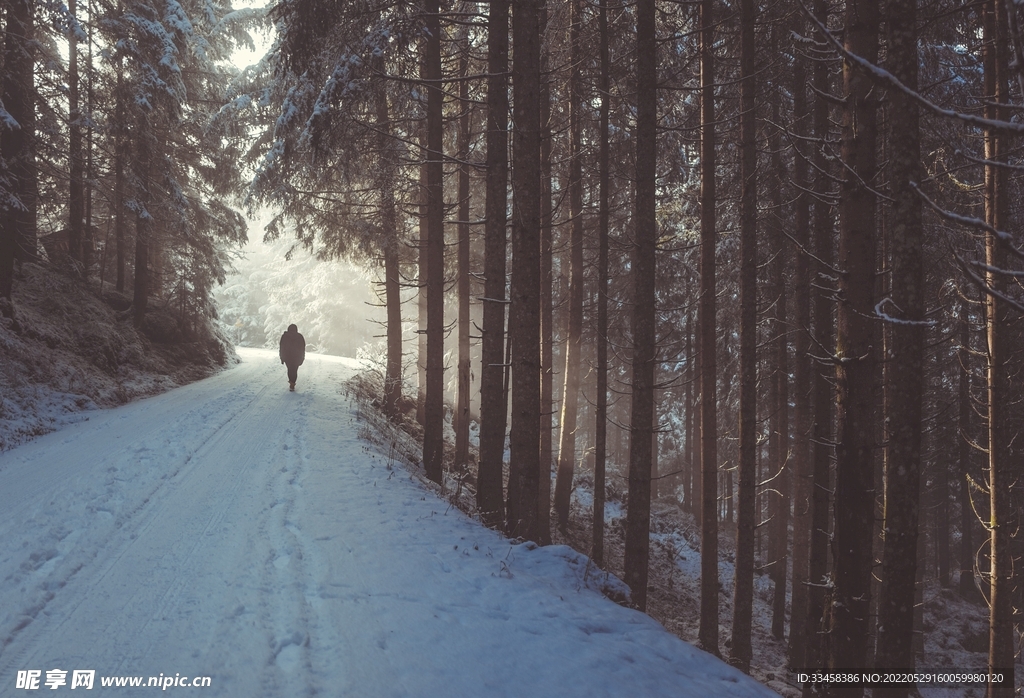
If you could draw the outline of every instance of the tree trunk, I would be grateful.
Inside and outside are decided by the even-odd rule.
[[[960,345],[959,356],[960,366],[958,392],[958,443],[960,526],[961,532],[959,593],[964,599],[977,600],[978,596],[975,581],[975,550],[973,535],[976,517],[972,504],[970,489],[972,442],[974,438],[971,422],[972,407],[970,392],[970,321],[965,307],[961,305],[960,328]]]
[[[429,200],[427,170],[426,128],[420,132],[421,150],[423,157],[419,173],[419,198],[418,241],[417,248],[418,256],[417,333],[417,409],[416,420],[421,426],[426,424],[427,359],[428,349],[427,343],[428,333],[428,280]]]
[[[597,388],[596,403],[594,501],[592,558],[597,565],[604,565],[604,518],[607,447],[608,298],[609,254],[609,172],[610,168],[609,139],[610,65],[607,10],[609,0],[600,0],[599,21],[600,84],[599,167],[599,209],[598,230],[599,244],[597,301],[598,305],[597,352]]]
[[[569,109],[569,175],[568,180],[570,239],[570,270],[568,324],[566,343],[557,475],[555,491],[555,507],[559,527],[564,533],[568,525],[570,496],[574,470],[576,430],[577,426],[581,348],[583,319],[583,258],[581,106],[582,98],[580,65],[582,61],[580,0],[570,2],[570,46]]]
[[[791,467],[789,429],[789,384],[787,314],[784,277],[780,268],[777,272],[777,297],[776,368],[777,401],[771,403],[776,407],[775,426],[772,430],[773,437],[777,442],[776,452],[777,460],[771,461],[771,466],[778,473],[775,488],[778,492],[772,511],[771,577],[774,585],[773,597],[772,636],[779,640],[785,639],[785,626],[788,567],[788,540],[791,502],[790,493]],[[780,267],[785,266],[780,252],[776,265]],[[781,235],[777,238],[781,244]]]
[[[554,413],[553,390],[553,287],[552,166],[551,159],[552,137],[550,123],[550,81],[548,63],[549,51],[542,47],[540,96],[541,160],[541,200],[540,204],[541,246],[540,256],[541,272],[541,398],[540,421],[540,461],[538,516],[539,535],[537,542],[542,545],[550,544],[551,488],[551,474],[553,462],[553,417]],[[541,0],[539,8],[539,33],[543,37],[546,31],[548,14],[546,0]]]
[[[660,477],[659,472],[659,440],[658,427],[660,423],[656,405],[653,410],[652,419],[651,450],[651,489],[650,496],[652,501],[658,500],[658,486]]]
[[[890,327],[891,341],[888,357],[886,413],[887,443],[884,477],[883,551],[875,663],[877,669],[911,669],[914,665],[914,612],[918,554],[922,416],[924,385],[925,295],[923,260],[924,255],[921,201],[913,186],[920,181],[920,139],[917,102],[897,89],[889,92],[891,114],[889,139],[890,195],[894,198],[890,218],[891,307],[881,309],[897,317]],[[918,58],[915,0],[887,4],[887,69],[909,88],[917,90]],[[874,697],[906,698],[909,684],[887,684],[874,688]]]
[[[736,494],[733,479],[733,473],[731,469],[721,474],[725,481],[725,493],[722,503],[722,509],[719,515],[730,525],[734,523],[734,502]]]
[[[119,293],[125,291],[126,235],[126,223],[124,193],[124,169],[128,156],[129,145],[125,133],[125,114],[123,72],[123,57],[119,55],[117,59],[117,83],[115,99],[115,122],[113,126],[114,146],[114,220],[116,255],[116,271],[115,288]]]
[[[81,124],[82,116],[80,109],[80,85],[78,65],[78,41],[76,21],[77,17],[77,0],[68,0],[68,12],[73,24],[68,34],[68,49],[69,53],[68,72],[69,140],[69,208],[68,239],[69,257],[79,263],[83,263],[83,250],[85,207],[83,140]]]
[[[511,536],[534,540],[538,537],[540,394],[540,125],[539,117],[540,43],[537,0],[526,0],[515,4],[513,16],[513,42],[516,48],[513,58],[512,81],[515,99],[512,113],[517,133],[513,143],[513,261],[509,329],[512,345],[510,468],[507,508],[507,531]]]
[[[695,360],[693,338],[692,312],[687,312],[685,330],[685,349],[686,365],[684,377],[685,382],[684,393],[684,405],[685,443],[683,457],[684,468],[683,477],[684,511],[692,514],[699,525],[699,507],[695,502],[695,495],[699,490],[698,477],[695,471],[699,460],[695,455],[694,383],[696,376],[694,365]]]
[[[148,207],[152,199],[150,175],[152,152],[152,137],[150,121],[147,114],[143,113],[139,116],[136,132],[135,176],[139,184],[135,194],[136,214],[135,258],[133,290],[133,319],[135,327],[141,327],[144,320],[150,288],[149,257],[149,249],[151,226],[153,219]]]
[[[937,464],[935,499],[935,535],[937,574],[941,587],[946,588],[950,587],[950,537],[949,476],[947,461],[941,461]],[[944,432],[944,437],[948,438],[948,432]],[[949,449],[946,453],[950,453],[953,449]]]
[[[794,250],[794,350],[794,422],[791,463],[792,467],[793,514],[792,587],[790,626],[788,652],[789,666],[800,668],[806,667],[807,625],[806,615],[812,485],[809,443],[811,424],[810,385],[811,381],[810,336],[811,327],[810,298],[810,268],[808,256],[810,234],[807,157],[807,144],[799,139],[807,134],[807,122],[810,116],[806,92],[806,71],[803,61],[797,60],[793,70],[794,130],[797,136],[794,146],[793,177],[795,187],[794,216],[794,238],[800,249]],[[802,21],[797,31],[804,29]]]
[[[384,410],[390,419],[397,420],[400,416],[399,404],[402,390],[402,325],[400,271],[398,248],[398,213],[395,199],[396,173],[393,159],[389,157],[391,141],[389,108],[386,93],[380,89],[376,96],[376,111],[379,133],[379,151],[381,155],[382,175],[380,184],[381,198],[381,220],[386,240],[383,248],[385,287],[385,302],[387,317],[386,342],[387,350],[384,384]]]
[[[700,225],[701,248],[699,313],[701,396],[701,518],[701,604],[698,639],[699,648],[719,656],[718,599],[718,502],[716,349],[716,282],[715,257],[717,237],[716,231],[715,152],[714,57],[714,31],[713,0],[700,0],[700,100],[701,108],[700,146],[701,150]]]
[[[386,369],[384,385],[385,411],[391,419],[398,419],[400,415],[399,405],[402,391],[402,325],[400,271],[397,244],[386,244],[384,251],[385,297],[387,316],[387,348]],[[395,219],[393,206],[392,215],[384,214],[385,226],[389,217],[394,225]]]
[[[453,423],[455,434],[455,447],[454,462],[456,467],[466,466],[469,460],[470,382],[470,217],[469,145],[471,137],[470,120],[469,83],[465,78],[468,72],[468,42],[462,46],[459,67],[460,82],[459,89],[461,115],[459,121],[457,152],[458,165],[458,220],[457,224],[458,238],[458,345],[457,400]]]
[[[424,4],[428,36],[425,45],[425,71],[427,98],[427,150],[426,165],[427,193],[427,370],[425,395],[423,460],[427,477],[438,483],[442,482],[444,446],[443,435],[444,413],[444,224],[443,179],[443,105],[439,4],[436,0],[429,0]]]
[[[87,92],[87,110],[88,128],[86,133],[85,190],[85,217],[83,245],[83,273],[87,276],[94,260],[95,254],[94,226],[93,221],[93,192],[95,179],[94,160],[94,82],[95,75],[93,50],[94,12],[93,0],[88,0],[88,41],[87,64],[86,68],[88,77]],[[102,282],[100,286],[102,291]]]
[[[634,286],[632,331],[633,337],[632,380],[627,508],[625,538],[624,580],[632,591],[632,601],[640,611],[646,611],[649,551],[651,472],[651,445],[654,410],[654,376],[657,353],[655,329],[656,230],[656,137],[657,119],[655,15],[655,0],[639,0],[637,4],[637,74],[636,183],[635,229],[632,261]]]
[[[1010,396],[1008,374],[1008,305],[990,292],[985,297],[987,329],[988,476],[989,500],[989,594],[990,628],[988,665],[989,673],[1003,673],[1005,682],[988,684],[988,698],[1009,698],[1014,695],[1014,635],[1011,599],[1013,570],[1010,547],[1012,529],[1010,493],[1014,477],[1007,455],[1011,449],[1010,411],[1005,408]],[[1009,111],[999,105],[1008,102],[1008,83],[1006,15],[1003,0],[988,0],[983,9],[983,57],[986,101],[985,116],[990,119],[1007,119]],[[1009,228],[1009,194],[1006,168],[988,164],[985,168],[985,221],[995,229],[1003,232]],[[1007,285],[1004,276],[990,270],[1006,268],[1006,252],[996,235],[988,233],[985,240],[987,270],[985,284],[996,293],[1005,294]],[[985,130],[985,159],[992,162],[1005,161],[1008,148],[1003,135],[993,130]]]
[[[774,410],[770,436],[775,440],[775,458],[768,466],[778,473],[773,487],[779,494],[773,499],[770,554],[772,562],[771,577],[774,587],[773,597],[772,636],[780,640],[785,639],[785,625],[790,507],[791,469],[789,427],[789,332],[784,231],[782,191],[781,184],[786,178],[785,166],[782,161],[778,130],[774,128],[770,134],[771,169],[775,176],[770,179],[769,186],[773,213],[770,217],[773,246],[776,251],[772,272],[775,316],[771,333],[775,346],[775,369],[773,381],[776,399],[770,403]],[[776,91],[772,102],[772,123],[781,123],[780,113],[781,91]],[[776,32],[773,28],[772,45],[778,46]]]
[[[486,159],[487,163],[485,217],[485,288],[482,312],[480,428],[480,458],[478,474],[477,506],[484,524],[493,527],[500,526],[504,518],[503,483],[503,461],[507,405],[504,388],[505,364],[505,306],[508,112],[508,24],[509,4],[508,0],[492,0],[489,6],[488,29],[488,73]]]
[[[740,195],[740,228],[739,421],[738,499],[734,595],[730,663],[748,673],[752,655],[751,636],[754,554],[757,418],[757,176],[754,25],[756,16],[754,0],[740,0],[740,141],[739,146],[741,190]]]
[[[874,298],[876,244],[875,195],[868,187],[876,175],[876,128],[877,88],[865,72],[844,60],[843,73],[845,100],[842,109],[841,155],[845,171],[841,186],[840,211],[839,305],[837,318],[836,367],[836,404],[838,429],[836,450],[835,521],[833,540],[833,568],[828,630],[829,668],[864,668],[867,663],[868,620],[870,604],[874,506],[873,460],[875,420],[874,386],[876,378]],[[846,5],[845,46],[849,52],[873,63],[877,61],[879,16],[877,0],[853,0]],[[832,696],[861,696],[861,686],[832,684],[826,688]]]
[[[35,257],[37,174],[35,155],[35,122],[34,55],[35,51],[34,12],[36,3],[26,0],[12,0],[7,4],[2,81],[2,102],[8,114],[18,124],[17,128],[0,128],[0,154],[6,163],[11,195],[18,201],[7,205],[0,220],[0,296],[10,299],[12,294],[15,260],[29,260]]]
[[[825,665],[824,645],[816,639],[824,627],[825,587],[828,565],[830,478],[833,432],[833,399],[831,383],[825,373],[826,367],[819,365],[813,374],[812,387],[812,481],[811,485],[808,578],[806,616],[806,633],[815,640],[806,644],[806,667],[821,668]],[[817,146],[812,159],[815,172],[815,196],[812,210],[815,256],[820,262],[818,273],[819,285],[823,286],[834,273],[831,267],[834,256],[832,212],[825,198],[830,188],[829,165],[824,148]],[[828,138],[830,129],[829,107],[825,95],[829,93],[829,70],[825,61],[814,61],[812,76],[813,87],[818,96],[813,107],[813,126],[815,138],[821,142]],[[831,294],[822,289],[815,296],[813,305],[814,345],[828,348],[833,342],[833,307]],[[814,13],[818,21],[824,25],[828,22],[828,0],[815,0]],[[804,683],[803,696],[809,695],[815,687],[812,683]]]

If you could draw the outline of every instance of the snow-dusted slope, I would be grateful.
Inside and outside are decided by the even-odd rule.
[[[167,688],[207,696],[466,696],[772,696],[771,691],[673,636],[647,616],[618,606],[591,589],[585,559],[564,547],[515,546],[451,508],[358,438],[359,427],[340,387],[356,368],[353,361],[311,355],[300,371],[298,393],[288,393],[285,374],[272,352],[242,349],[243,364],[217,376],[138,403],[110,410],[0,455],[0,695],[18,694],[19,672],[39,671],[39,689],[45,691],[48,670],[67,671],[61,691],[71,690],[73,670],[94,670],[96,691],[104,677],[210,677],[209,688]],[[110,688],[117,696],[151,695],[155,688]]]

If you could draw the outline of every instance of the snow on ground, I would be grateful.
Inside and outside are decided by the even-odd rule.
[[[610,602],[593,588],[614,583],[588,567],[586,558],[563,546],[514,545],[450,507],[358,436],[359,426],[340,386],[358,367],[352,360],[310,355],[299,373],[298,393],[287,392],[285,374],[272,352],[242,349],[243,364],[204,381],[116,409],[92,412],[87,420],[0,454],[0,694],[15,695],[19,672],[39,671],[42,690],[51,669],[68,671],[59,690],[71,690],[73,670],[94,670],[96,690],[105,677],[210,677],[209,696],[547,696],[773,696],[770,690],[672,635],[650,617]],[[147,689],[117,688],[118,696],[146,695]]]
[[[136,330],[130,315],[131,298],[115,291],[108,282],[102,294],[93,281],[71,278],[48,264],[25,263],[19,267],[14,291],[13,318],[0,314],[0,451],[82,419],[92,409],[123,404],[141,396],[157,394],[208,375],[235,361],[234,352],[227,340],[204,321],[183,331],[177,313],[163,301],[150,302],[142,328]]]
[[[697,642],[700,599],[701,562],[699,548],[700,534],[693,517],[664,496],[652,508],[652,541],[648,611],[678,636],[688,641]],[[941,588],[931,566],[924,570],[923,610],[924,652],[915,659],[918,670],[942,673],[982,673],[987,665],[988,639],[988,612],[979,595],[973,602],[959,596],[957,572],[947,588]],[[800,686],[788,663],[788,640],[777,640],[771,634],[774,585],[766,571],[754,575],[751,676],[784,696],[792,698],[800,696]],[[728,642],[733,615],[735,528],[721,521],[719,541],[719,620],[723,654],[729,654]],[[586,535],[572,539],[577,548],[587,549],[593,504],[592,477],[585,471],[576,475],[571,520],[579,521]],[[619,502],[613,500],[606,503],[606,560],[612,571],[621,569],[621,540],[623,509]],[[916,694],[922,698],[984,698],[985,685],[941,685],[922,683],[916,686]],[[1019,685],[1024,672],[1024,662],[1019,655],[1015,671]],[[787,614],[791,609],[791,582],[787,591]]]

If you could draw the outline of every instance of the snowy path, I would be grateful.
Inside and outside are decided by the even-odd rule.
[[[241,350],[243,364],[216,377],[114,410],[92,413],[89,419],[0,455],[0,695],[25,695],[15,687],[19,671],[40,670],[39,690],[45,690],[48,669],[68,671],[62,691],[71,691],[73,669],[96,670],[95,690],[126,696],[151,694],[158,688],[103,688],[102,676],[210,676],[209,688],[167,688],[210,696],[480,697],[493,696],[773,696],[767,689],[672,636],[646,616],[618,606],[583,585],[578,557],[566,548],[516,547],[452,509],[357,438],[358,425],[339,387],[355,366],[353,361],[312,355],[300,371],[298,393],[287,393],[284,371],[271,351]]]

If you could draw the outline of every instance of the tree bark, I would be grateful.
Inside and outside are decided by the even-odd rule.
[[[513,42],[516,49],[513,57],[512,80],[514,94],[513,117],[517,135],[513,142],[513,260],[509,328],[512,346],[510,468],[507,507],[507,532],[514,537],[536,540],[538,534],[540,395],[540,126],[539,116],[540,44],[537,0],[526,0],[515,3],[513,15]]]
[[[700,522],[699,494],[700,490],[699,465],[699,454],[696,447],[697,437],[697,420],[695,416],[695,382],[697,378],[694,338],[693,315],[692,311],[686,314],[685,337],[685,354],[686,358],[684,404],[685,418],[684,477],[683,483],[684,493],[684,510],[692,514],[699,528]]]
[[[417,250],[418,254],[417,266],[418,272],[417,315],[417,407],[416,420],[421,426],[426,424],[426,410],[428,335],[428,279],[429,201],[427,167],[426,129],[422,128],[420,135],[421,151],[423,158],[419,173],[419,209]]]
[[[806,612],[806,633],[816,641],[808,642],[806,648],[806,667],[821,668],[825,666],[824,644],[816,639],[824,628],[825,586],[828,567],[830,480],[834,414],[834,406],[831,383],[825,373],[825,366],[820,366],[813,372],[812,387],[812,472],[807,601]],[[814,183],[816,195],[812,207],[812,225],[815,257],[820,261],[818,272],[819,285],[824,285],[834,273],[831,267],[834,256],[832,212],[825,199],[830,187],[829,164],[824,147],[817,145],[812,160],[816,174]],[[814,137],[821,143],[830,136],[829,106],[825,96],[829,91],[829,70],[825,61],[814,61],[812,83],[817,96],[812,113]],[[833,344],[833,302],[829,293],[819,289],[813,303],[814,345],[827,348]],[[828,25],[828,0],[815,0],[814,15],[821,24]],[[807,696],[816,691],[814,684],[804,683],[802,695]]]
[[[95,24],[93,0],[88,0],[88,32],[87,37],[88,45],[86,69],[88,77],[86,100],[88,127],[86,132],[85,157],[85,199],[84,214],[85,220],[83,234],[83,273],[87,276],[95,258],[95,248],[93,216],[93,194],[95,178],[94,157],[94,104],[95,100],[94,83],[95,76],[93,47],[94,45],[93,36]]]
[[[129,144],[125,134],[125,119],[123,57],[118,55],[116,59],[117,67],[115,105],[115,122],[113,126],[114,148],[114,222],[116,253],[115,257],[116,271],[115,288],[119,293],[125,290],[126,234],[126,221],[124,199],[124,169],[128,156]]]
[[[538,516],[539,535],[537,542],[542,545],[550,544],[551,490],[551,475],[553,463],[553,416],[555,411],[553,397],[553,288],[552,165],[551,160],[552,138],[550,123],[550,80],[548,62],[549,51],[545,49],[542,42],[541,54],[540,117],[541,139],[541,200],[540,204],[541,248],[540,254],[541,274],[541,398],[540,421],[540,461]],[[546,34],[548,12],[546,0],[541,0],[539,7],[539,33],[542,38]]]
[[[716,227],[715,154],[714,53],[714,29],[713,0],[700,0],[700,102],[701,106],[700,149],[701,186],[700,191],[700,236],[701,240],[699,313],[701,397],[701,453],[701,605],[697,645],[708,652],[719,656],[718,599],[718,501],[716,349],[716,282],[715,257],[717,238]]]
[[[935,536],[937,573],[940,584],[943,588],[948,588],[950,584],[950,538],[949,471],[946,461],[937,462],[935,498]],[[949,432],[945,432],[944,437],[948,439]]]
[[[570,272],[568,318],[568,332],[566,338],[565,361],[555,499],[558,527],[564,532],[568,525],[570,500],[575,458],[575,443],[577,426],[583,313],[583,259],[581,106],[582,100],[580,63],[582,62],[580,0],[570,2],[570,46],[569,109],[569,171],[568,184],[570,239]]]
[[[68,49],[69,53],[68,72],[69,140],[69,208],[68,237],[69,257],[79,263],[83,263],[83,247],[85,216],[85,198],[83,138],[81,125],[82,117],[80,109],[80,83],[78,65],[78,27],[73,25],[77,22],[77,0],[68,0],[68,11],[73,23],[68,36]]]
[[[975,548],[973,540],[973,533],[976,519],[970,493],[971,461],[973,430],[971,423],[972,407],[970,393],[971,382],[970,375],[970,322],[966,309],[962,305],[960,320],[960,339],[959,360],[960,366],[958,392],[958,443],[960,526],[961,532],[959,593],[964,599],[976,600],[978,595],[975,583]]]
[[[0,220],[0,296],[10,300],[12,294],[15,259],[23,261],[35,258],[36,228],[37,167],[35,156],[35,99],[34,74],[35,34],[34,11],[36,3],[26,0],[12,0],[7,4],[2,81],[2,102],[8,114],[18,124],[17,128],[0,128],[0,153],[6,163],[11,196],[17,201],[6,205]]]
[[[652,440],[654,411],[654,376],[657,354],[655,329],[656,227],[656,139],[657,117],[655,15],[655,0],[639,0],[637,4],[637,74],[636,174],[635,229],[632,261],[633,265],[634,304],[632,325],[633,343],[627,511],[625,538],[624,580],[632,592],[632,601],[640,611],[646,611],[649,551]]]
[[[1006,402],[1010,397],[1008,374],[1008,305],[994,295],[988,292],[984,298],[987,324],[987,362],[986,371],[988,418],[989,558],[989,600],[990,622],[988,668],[990,673],[1003,673],[1005,681],[1001,683],[988,683],[987,698],[1009,698],[1014,695],[1014,638],[1012,604],[1013,565],[1010,548],[1012,528],[1010,493],[1014,477],[1007,456],[1011,448],[1010,411],[1006,409]],[[1008,101],[1008,82],[1006,13],[1003,0],[988,0],[983,8],[983,59],[986,102],[985,116],[990,119],[1006,120],[1010,112],[1001,105]],[[1003,232],[1009,228],[1009,194],[1006,169],[990,163],[985,168],[985,221],[995,229]],[[1005,295],[1007,285],[1004,275],[990,270],[1006,268],[1006,252],[996,235],[987,233],[985,241],[987,271],[985,281],[989,289]],[[1006,161],[1008,147],[1005,136],[989,128],[984,135],[986,161],[995,162]]]
[[[751,637],[754,554],[757,418],[757,178],[754,27],[756,15],[754,0],[740,0],[740,141],[739,146],[740,168],[740,236],[739,411],[738,435],[739,439],[737,523],[734,594],[730,663],[748,673],[752,656]]]
[[[886,414],[888,436],[884,476],[883,548],[875,663],[877,669],[911,669],[914,665],[914,617],[918,554],[922,416],[924,387],[925,295],[923,260],[924,253],[921,202],[913,186],[920,181],[920,139],[917,103],[899,90],[889,92],[891,114],[889,140],[890,193],[893,198],[889,230],[891,282],[891,307],[881,309],[897,318],[890,326],[891,340],[888,356]],[[887,69],[910,89],[917,90],[918,58],[915,0],[906,0],[887,3]],[[906,698],[909,684],[888,684],[873,688],[876,698]]]
[[[150,290],[149,249],[151,228],[153,219],[148,207],[152,199],[150,188],[152,185],[150,176],[153,134],[149,131],[152,127],[148,114],[144,112],[139,114],[136,130],[136,143],[134,168],[137,185],[135,196],[136,218],[135,253],[135,265],[133,277],[133,320],[135,327],[141,327],[144,320]]]
[[[438,483],[442,482],[444,446],[443,437],[444,409],[444,224],[443,187],[443,104],[439,6],[438,0],[427,0],[424,5],[428,35],[425,44],[425,73],[427,97],[427,151],[426,155],[427,233],[427,354],[423,461],[427,477]]]
[[[400,416],[399,406],[402,390],[402,325],[400,271],[397,244],[386,244],[384,251],[385,299],[387,315],[387,347],[386,370],[384,383],[385,413],[394,420]],[[390,218],[394,219],[385,212],[385,221]]]
[[[594,497],[592,559],[599,567],[604,561],[604,520],[607,443],[608,306],[609,260],[609,173],[610,167],[609,136],[610,71],[608,24],[608,0],[600,0],[599,11],[600,94],[599,139],[599,199],[598,230],[599,246],[597,302],[597,391],[596,400]]]
[[[786,279],[786,263],[781,182],[786,179],[786,171],[782,159],[778,131],[772,129],[769,139],[773,177],[769,181],[773,214],[769,217],[773,246],[776,252],[772,270],[775,313],[771,334],[774,342],[774,370],[773,385],[776,398],[770,403],[774,410],[770,430],[774,442],[775,459],[770,461],[770,467],[777,473],[773,488],[778,494],[773,498],[770,554],[771,558],[771,576],[773,587],[772,636],[780,640],[785,639],[785,627],[789,530],[791,498],[790,494],[792,462],[790,456],[789,401],[789,330]],[[772,123],[781,124],[780,109],[781,94],[776,90],[772,103]],[[772,44],[777,47],[778,42],[773,28]]]
[[[469,84],[465,78],[468,72],[468,45],[463,45],[459,65],[460,84],[459,89],[461,115],[459,119],[457,153],[458,162],[458,250],[457,254],[458,272],[458,344],[457,399],[453,425],[456,438],[454,460],[456,467],[466,466],[469,460],[470,380],[470,229],[469,223],[470,209],[469,153],[470,133],[470,117]]]
[[[485,295],[482,312],[480,431],[480,460],[478,474],[477,507],[485,524],[492,527],[500,526],[504,519],[503,482],[503,459],[506,425],[506,403],[504,387],[505,365],[506,224],[507,220],[508,58],[508,26],[509,4],[508,0],[492,0],[489,6],[488,27],[488,77],[487,100],[485,236]]]
[[[811,501],[813,484],[810,459],[811,399],[810,393],[811,375],[810,342],[811,320],[810,293],[810,266],[807,252],[810,248],[809,185],[806,143],[800,139],[807,134],[810,115],[806,91],[806,70],[802,60],[796,60],[793,69],[794,130],[797,136],[794,144],[793,179],[796,188],[794,206],[794,239],[799,247],[793,254],[795,267],[794,274],[794,422],[791,463],[792,467],[793,515],[792,586],[790,626],[788,650],[789,666],[799,668],[806,667],[807,629],[807,604]]]
[[[875,418],[874,388],[877,366],[875,342],[874,299],[876,242],[875,195],[869,188],[876,176],[877,89],[866,72],[844,60],[841,155],[845,170],[841,185],[840,211],[839,304],[837,319],[836,365],[836,404],[838,428],[836,452],[832,590],[828,611],[828,667],[833,668],[864,668],[867,664],[868,622],[871,592],[872,536],[874,517],[873,461]],[[844,44],[849,52],[873,63],[877,61],[879,14],[877,0],[853,0],[846,5]],[[828,685],[829,696],[860,696],[863,692],[859,685]]]
[[[384,383],[384,411],[393,421],[400,417],[399,405],[402,389],[402,325],[400,271],[398,248],[398,213],[395,198],[396,174],[393,160],[390,156],[391,135],[389,109],[386,92],[381,88],[376,95],[376,114],[380,136],[378,145],[381,156],[382,177],[380,182],[381,200],[381,219],[385,237],[383,252],[385,284],[385,302],[387,318],[386,335],[386,346],[387,350]]]

